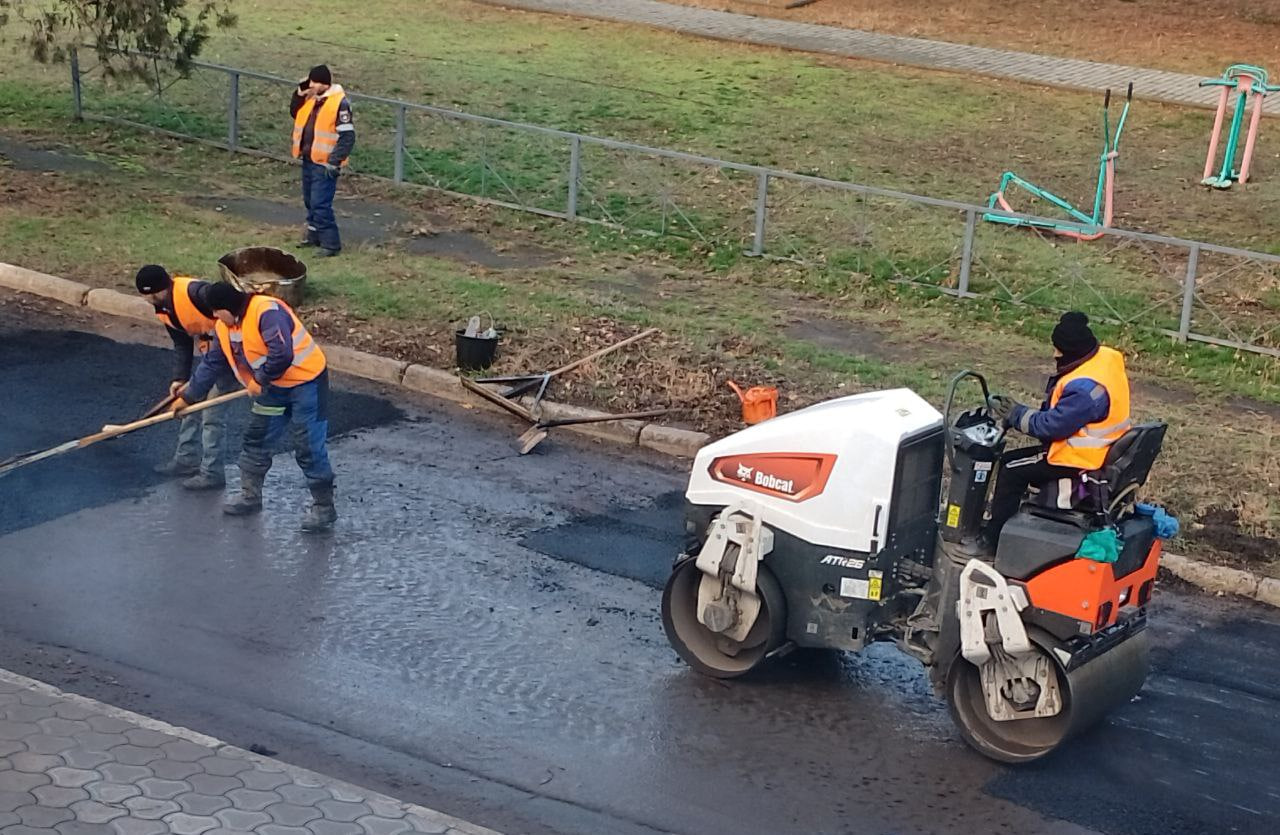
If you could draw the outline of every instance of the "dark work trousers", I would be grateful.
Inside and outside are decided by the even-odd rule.
[[[341,242],[335,215],[333,209],[333,202],[336,192],[338,176],[330,176],[323,166],[303,159],[301,184],[304,204],[307,210],[306,231],[307,239],[324,249],[336,252],[341,250]]]
[[[245,434],[239,464],[242,471],[264,476],[271,466],[273,453],[279,448],[287,430],[291,430],[295,457],[310,487],[333,485],[334,475],[327,452],[329,384],[327,369],[312,381],[291,387],[270,386],[254,400]]]
[[[1077,468],[1054,465],[1046,462],[1047,449],[1043,447],[1029,447],[1009,451],[1002,456],[990,510],[990,519],[984,535],[993,544],[997,542],[1003,526],[1017,512],[1029,486],[1045,484],[1061,478],[1077,478],[1081,471]]]

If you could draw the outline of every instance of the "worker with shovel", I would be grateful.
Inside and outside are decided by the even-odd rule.
[[[163,266],[151,264],[140,268],[134,277],[137,291],[153,305],[157,317],[167,330],[176,350],[176,361],[169,393],[174,398],[192,374],[194,361],[208,353],[213,344],[215,320],[206,300],[211,283],[184,276],[171,276]],[[222,489],[225,485],[224,456],[225,413],[220,406],[181,418],[177,447],[171,459],[155,468],[158,473],[168,476],[187,476],[181,485],[188,490]],[[236,383],[228,372],[214,382],[209,394],[216,397],[233,389]]]
[[[334,477],[326,447],[329,389],[326,359],[318,345],[288,305],[272,296],[244,293],[229,284],[217,283],[209,288],[205,299],[214,316],[218,350],[210,351],[174,404],[175,409],[205,398],[220,375],[229,371],[251,392],[253,403],[240,458],[241,484],[239,494],[223,504],[224,514],[247,515],[261,511],[263,485],[274,453],[288,429],[292,431],[296,459],[306,478],[314,502],[302,522],[302,530],[312,532],[330,529],[336,519]]]

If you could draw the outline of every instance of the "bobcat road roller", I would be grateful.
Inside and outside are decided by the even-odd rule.
[[[896,389],[835,399],[751,426],[703,448],[696,457],[686,494],[685,543],[662,593],[664,631],[678,654],[698,672],[720,678],[738,677],[798,647],[857,651],[876,641],[889,641],[924,664],[966,742],[987,757],[1013,763],[1037,760],[1138,692],[1148,671],[1147,613],[1162,548],[1151,517],[1135,512],[1137,495],[1159,453],[1166,427],[1162,423],[1137,424],[1111,446],[1104,466],[1054,490],[1034,491],[1003,529],[993,554],[975,548],[1006,435],[989,410],[986,379],[965,370],[952,379],[943,414],[910,390]],[[1114,528],[1123,547],[1114,563],[1076,557],[1086,535]],[[953,416],[957,390],[966,379],[981,384],[982,404]]]

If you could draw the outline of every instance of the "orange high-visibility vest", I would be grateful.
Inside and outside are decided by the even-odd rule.
[[[292,154],[294,158],[300,158],[302,154],[301,146],[304,129],[317,102],[320,101],[320,109],[316,117],[314,128],[313,141],[310,151],[310,161],[319,164],[326,164],[338,141],[337,121],[340,104],[345,98],[345,93],[341,85],[333,85],[322,97],[306,99],[295,115],[295,122],[292,135]],[[346,167],[348,160],[344,159],[341,164]]]
[[[1050,445],[1047,460],[1051,464],[1085,470],[1097,470],[1103,465],[1109,446],[1130,428],[1130,390],[1122,355],[1118,351],[1104,346],[1099,348],[1095,356],[1059,379],[1052,393],[1049,403],[1050,409],[1057,404],[1066,385],[1075,379],[1088,378],[1104,388],[1109,399],[1109,411],[1102,420],[1084,426],[1074,435],[1064,440],[1054,442]]]
[[[267,361],[269,350],[260,330],[260,317],[269,310],[280,309],[288,313],[292,321],[292,342],[294,355],[292,364],[281,377],[271,381],[272,386],[291,387],[312,381],[326,369],[326,360],[323,353],[289,306],[279,299],[264,295],[252,295],[242,321],[237,326],[228,326],[219,320],[216,324],[216,333],[220,347],[239,381],[247,387],[254,378],[254,372]],[[232,349],[233,343],[241,343],[246,364],[238,361]]]
[[[183,331],[197,339],[197,348],[203,355],[208,349],[210,340],[214,332],[216,320],[207,317],[199,311],[191,300],[190,293],[191,284],[197,279],[186,276],[173,276],[172,301],[174,315],[173,319],[164,311],[156,311],[156,317],[167,327],[172,327],[174,317]]]

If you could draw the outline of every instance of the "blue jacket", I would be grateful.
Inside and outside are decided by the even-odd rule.
[[[1074,435],[1086,425],[1103,420],[1110,410],[1109,396],[1104,388],[1092,379],[1082,377],[1071,381],[1065,386],[1057,404],[1050,409],[1048,399],[1061,374],[1051,377],[1047,389],[1046,398],[1038,411],[1019,404],[1007,420],[1008,425],[1047,443],[1064,440]]]
[[[287,312],[277,307],[262,314],[259,321],[259,330],[268,347],[268,358],[254,373],[254,379],[264,389],[286,372],[293,362],[294,356],[292,337],[293,321]],[[184,394],[184,399],[190,402],[196,402],[204,399],[217,380],[232,372],[230,361],[218,346],[206,353],[203,361],[198,364]],[[241,342],[231,341],[231,346],[237,364],[244,368],[248,367]]]

